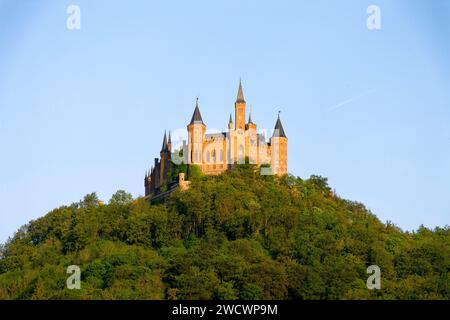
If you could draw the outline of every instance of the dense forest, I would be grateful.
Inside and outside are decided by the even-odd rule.
[[[124,191],[119,191],[105,204],[101,203],[95,193],[89,194],[80,202],[58,208],[20,228],[13,237],[0,247],[0,299],[301,299],[450,299],[450,230],[448,226],[431,230],[421,226],[414,232],[404,232],[391,223],[383,223],[362,204],[343,199],[330,189],[325,178],[313,176],[306,180],[289,176],[282,177],[262,176],[249,164],[217,176],[191,175],[192,185],[188,191],[174,191],[164,204],[151,204],[142,198],[136,199]],[[70,264],[81,267],[81,290],[70,290],[66,288],[67,268]],[[369,265],[378,265],[381,270],[381,289],[369,290],[365,283],[370,274],[366,270]]]

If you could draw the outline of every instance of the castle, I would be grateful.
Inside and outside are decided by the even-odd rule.
[[[159,158],[154,158],[154,164],[150,171],[146,173],[144,181],[146,197],[151,197],[161,193],[167,193],[179,186],[182,189],[187,187],[189,182],[185,180],[185,173],[175,170],[181,161],[174,161],[174,156],[179,159],[182,152],[182,161],[188,168],[192,165],[198,166],[205,175],[219,174],[240,164],[248,163],[260,166],[262,174],[271,174],[282,175],[287,174],[287,157],[288,141],[281,122],[279,114],[270,141],[266,142],[265,134],[257,132],[257,125],[252,122],[251,111],[246,124],[246,103],[243,92],[242,83],[240,80],[235,106],[235,124],[230,113],[227,132],[206,134],[206,127],[201,115],[197,99],[196,105],[190,122],[187,126],[188,142],[183,141],[183,149],[172,153],[172,144],[170,131],[168,138],[165,132]]]

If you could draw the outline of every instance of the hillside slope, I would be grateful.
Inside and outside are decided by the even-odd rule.
[[[0,271],[0,299],[299,299],[450,299],[450,234],[448,226],[431,231],[421,226],[415,233],[403,232],[392,224],[383,224],[361,204],[342,199],[332,193],[325,179],[314,176],[307,180],[291,177],[280,178],[260,175],[249,165],[216,177],[196,177],[188,191],[173,193],[165,205],[150,205],[142,199],[132,200],[125,192],[118,192],[107,205],[99,205],[95,194],[88,195],[81,202],[53,210],[45,216],[24,226],[1,248]],[[68,265],[79,265],[82,272],[81,290],[66,289],[67,269]],[[381,269],[381,290],[368,290],[366,268],[371,265],[378,265]]]

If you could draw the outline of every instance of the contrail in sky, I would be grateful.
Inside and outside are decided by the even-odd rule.
[[[362,97],[367,95],[376,91],[376,89],[370,89],[360,94],[348,99],[337,104],[326,109],[328,110],[325,111],[329,112],[333,111],[345,105],[361,98]]]

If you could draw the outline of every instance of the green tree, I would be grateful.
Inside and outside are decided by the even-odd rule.
[[[118,190],[111,198],[109,202],[109,204],[114,205],[126,205],[130,204],[133,200],[133,196],[129,193],[123,190]]]

